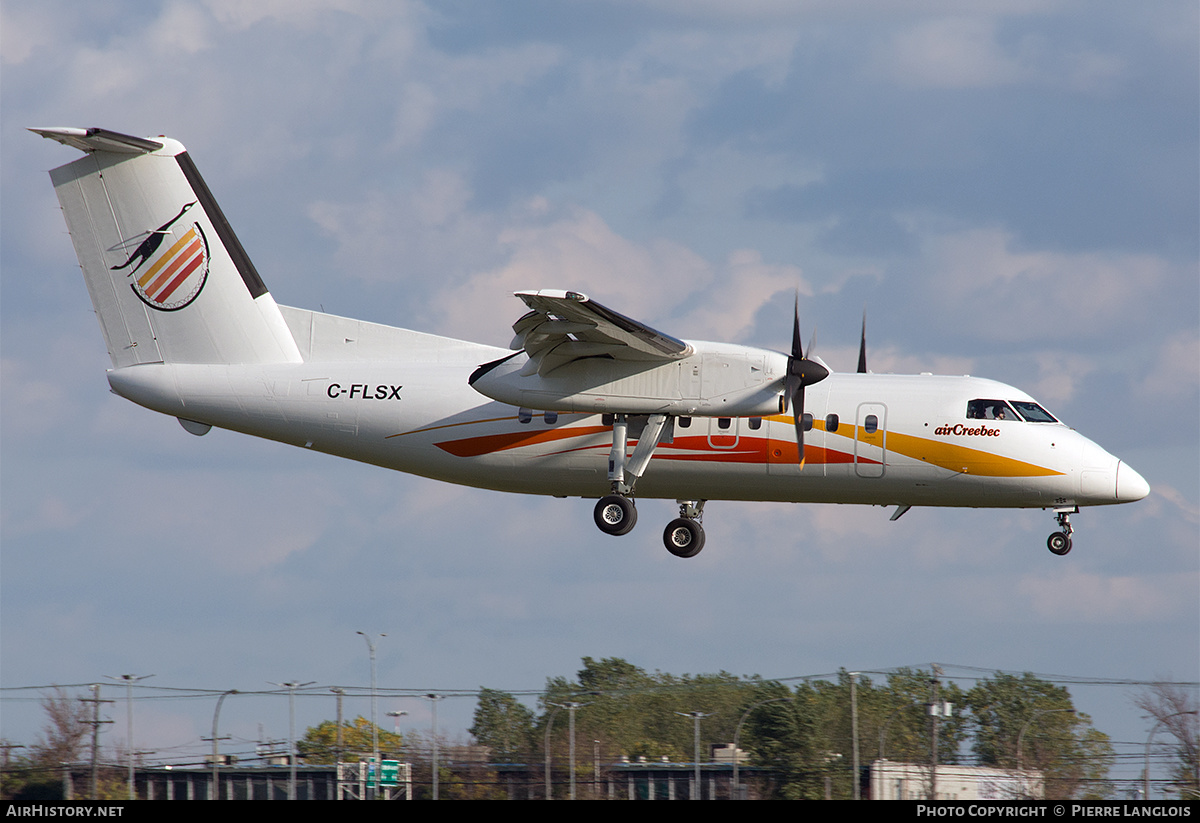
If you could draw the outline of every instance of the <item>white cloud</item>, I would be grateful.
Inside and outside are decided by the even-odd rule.
[[[1144,400],[1181,398],[1195,400],[1200,387],[1200,332],[1196,329],[1185,329],[1171,336],[1161,344],[1159,350],[1142,377],[1138,393]]]
[[[1087,571],[1077,566],[1067,566],[1061,573],[1044,577],[1026,576],[1018,585],[1018,592],[1027,602],[1032,612],[1042,618],[1072,622],[1104,622],[1121,623],[1159,619],[1193,609],[1200,582],[1194,573],[1182,574],[1145,574],[1121,576],[1109,576]]]
[[[899,30],[876,56],[874,69],[879,76],[909,87],[951,90],[978,89],[1030,84],[1048,88],[1062,88],[1085,93],[1106,93],[1126,75],[1127,67],[1124,58],[1094,49],[1065,47],[1061,40],[1049,38],[1041,29],[1027,29],[1024,33],[1002,37],[1001,25],[1005,16],[976,9],[963,14],[921,19]]]
[[[940,319],[949,327],[968,326],[982,338],[996,342],[1023,342],[1063,338],[1084,339],[1108,335],[1113,328],[1140,328],[1150,307],[1144,295],[1156,293],[1175,273],[1172,266],[1156,256],[1099,252],[1017,251],[1013,235],[998,228],[977,228],[952,234],[934,235],[926,242],[931,300],[941,311]]]

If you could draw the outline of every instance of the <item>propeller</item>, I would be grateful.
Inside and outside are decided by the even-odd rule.
[[[799,461],[802,465],[804,461],[804,427],[803,423],[805,387],[821,381],[829,375],[829,370],[821,363],[805,356],[801,341],[798,312],[798,293],[797,291],[794,312],[792,342],[791,351],[788,358],[784,389],[785,402],[792,410],[798,448]],[[811,356],[816,333],[809,346],[809,354]]]

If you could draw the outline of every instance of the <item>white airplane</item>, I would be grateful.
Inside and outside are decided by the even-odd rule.
[[[1046,542],[1060,556],[1072,549],[1070,515],[1083,507],[1144,499],[1150,487],[1136,471],[1058,420],[1026,393],[1005,384],[969,376],[877,375],[866,372],[864,331],[857,373],[840,375],[803,350],[795,320],[791,353],[674,338],[600,305],[577,291],[518,291],[529,311],[517,320],[509,350],[275,304],[182,144],[166,137],[140,138],[99,129],[47,128],[31,130],[87,154],[50,172],[113,363],[107,379],[115,394],[176,419],[192,434],[203,435],[215,426],[443,481],[509,492],[597,498],[594,521],[606,534],[626,535],[637,522],[634,495],[677,500],[680,514],[665,527],[664,544],[675,556],[692,557],[704,546],[703,509],[708,499],[895,505],[893,521],[914,506],[1052,509],[1060,528]]]

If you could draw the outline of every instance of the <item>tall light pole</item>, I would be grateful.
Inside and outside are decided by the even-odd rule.
[[[209,800],[220,800],[218,730],[218,720],[222,704],[225,698],[231,695],[238,694],[238,690],[234,689],[223,692],[218,699],[214,712],[212,727],[212,742],[213,746],[212,757],[212,795]]]
[[[794,699],[792,696],[772,698],[755,703],[744,712],[735,730],[733,741],[733,785],[734,799],[740,799],[739,766],[739,743],[742,727],[752,712],[761,706],[773,702],[790,701]]]
[[[1159,727],[1171,718],[1183,715],[1193,715],[1200,714],[1200,711],[1194,710],[1186,710],[1162,717],[1152,728],[1148,736],[1145,746],[1144,781],[1144,790],[1143,799],[1150,801],[1149,754],[1151,742]]]
[[[1016,764],[1023,794],[1027,793],[1025,786],[1025,780],[1023,771],[1023,761],[1022,744],[1024,735],[1028,727],[1041,716],[1050,713],[1074,713],[1076,709],[1070,708],[1062,708],[1060,709],[1048,709],[1036,711],[1022,726],[1019,732],[1016,744]]]
[[[677,715],[693,718],[694,722],[694,747],[695,751],[694,778],[694,787],[691,800],[702,800],[702,789],[700,759],[700,719],[711,716],[711,713],[703,713],[698,711],[688,712],[677,712]]]
[[[129,749],[128,754],[128,799],[132,800],[136,799],[135,784],[135,767],[134,762],[135,750],[133,742],[133,721],[132,698],[132,684],[156,675],[137,676],[132,674],[126,674],[119,676],[106,676],[112,679],[125,682],[127,689],[127,736]]]
[[[394,734],[399,736],[399,718],[408,715],[407,711],[398,710],[392,711],[385,712],[387,716],[394,718]]]
[[[379,790],[381,769],[378,740],[377,709],[376,664],[376,648],[371,636],[361,631],[355,632],[363,637],[368,644],[370,662],[371,702],[372,746],[374,765],[374,789],[376,796]],[[380,638],[388,636],[381,633]]]
[[[544,769],[544,777],[546,800],[552,800],[551,761],[551,757],[550,738],[554,720],[557,713],[561,708],[560,704],[548,703],[555,708],[549,716],[544,737],[545,764]]]
[[[578,708],[591,704],[586,704],[575,701],[569,701],[562,704],[548,704],[561,708],[566,708],[569,713],[569,748],[570,800],[576,800],[575,733],[575,712]]]
[[[303,683],[298,683],[294,681],[280,683],[268,682],[273,685],[288,689],[289,697],[289,777],[288,800],[297,800],[296,785],[297,780],[295,734],[294,698],[296,689],[312,685],[314,681]]]
[[[432,708],[432,732],[433,736],[432,769],[432,788],[433,800],[439,800],[439,749],[437,717],[437,702],[445,696],[429,693],[424,696],[431,700]]]

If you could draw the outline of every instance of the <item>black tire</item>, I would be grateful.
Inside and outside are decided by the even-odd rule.
[[[599,499],[594,511],[594,520],[598,528],[607,534],[618,536],[626,534],[635,527],[637,519],[637,513],[633,503],[630,499],[619,495],[610,495]]]
[[[1050,535],[1047,541],[1047,547],[1053,553],[1060,556],[1068,554],[1071,550],[1072,546],[1071,538],[1064,532],[1055,532]]]
[[[678,518],[668,523],[663,536],[664,544],[669,552],[675,556],[684,558],[696,556],[703,549],[705,542],[705,534],[700,524],[693,520],[685,518]]]

